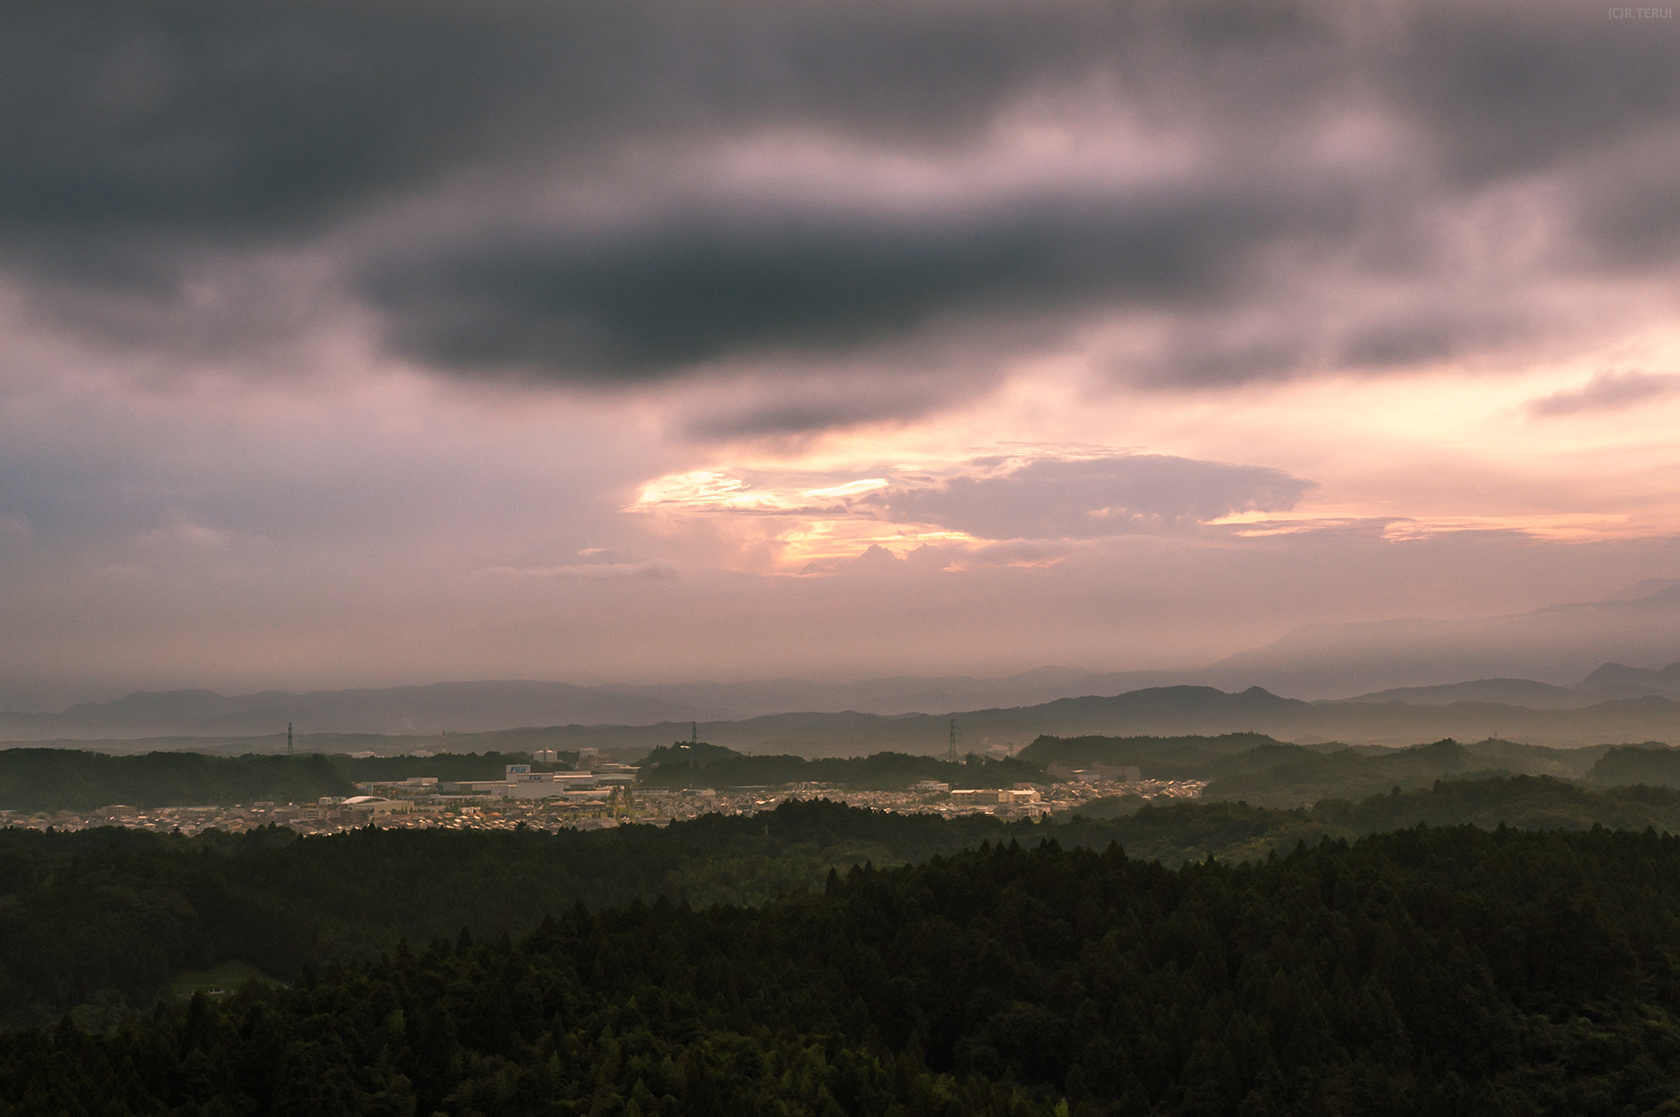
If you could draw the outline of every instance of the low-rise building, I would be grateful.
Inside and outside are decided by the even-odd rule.
[[[373,795],[361,795],[347,798],[342,805],[346,809],[369,812],[374,815],[394,813],[407,813],[414,808],[411,800],[392,799]]]
[[[613,784],[626,785],[634,783],[639,773],[638,767],[615,762],[596,762],[590,770],[600,784]]]

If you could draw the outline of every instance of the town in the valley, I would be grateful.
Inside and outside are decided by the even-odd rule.
[[[639,785],[639,769],[601,754],[585,755],[574,771],[542,771],[542,760],[554,761],[553,753],[538,752],[538,764],[509,764],[501,780],[448,782],[425,776],[357,784],[358,795],[322,798],[309,803],[262,801],[228,806],[190,805],[145,808],[116,804],[89,811],[1,812],[0,826],[70,831],[109,826],[191,835],[213,830],[236,833],[269,826],[283,826],[303,834],[328,834],[359,828],[485,830],[588,830],[630,825],[663,825],[708,814],[739,815],[772,809],[789,799],[823,799],[881,811],[937,814],[947,818],[981,813],[1012,821],[1070,812],[1093,800],[1126,796],[1178,799],[1199,797],[1204,781],[1142,779],[1136,767],[1053,772],[1051,783],[1019,783],[1008,789],[953,789],[944,781],[923,781],[903,790],[849,790],[832,784],[798,783],[772,787],[674,788]]]

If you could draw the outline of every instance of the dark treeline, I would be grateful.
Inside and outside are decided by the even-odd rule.
[[[1657,786],[1680,787],[1680,751],[1652,741],[1644,745],[1629,745],[1609,749],[1592,767],[1589,778],[1598,784],[1643,784]]]
[[[499,779],[507,764],[530,762],[528,753],[439,754],[431,757],[290,756],[255,754],[229,758],[176,750],[124,755],[55,748],[0,749],[0,809],[26,812],[83,811],[120,804],[139,807],[248,804],[255,801],[314,803],[319,797],[354,795],[356,782],[405,779],[411,776],[435,776],[444,781]]]
[[[460,937],[303,977],[286,990],[249,985],[233,998],[172,1003],[94,1037],[71,1024],[0,1036],[0,1114],[522,1114],[942,1114],[1474,1114],[1663,1112],[1680,1093],[1680,838],[1598,829],[1582,833],[1418,828],[1296,849],[1246,866],[1201,861],[1173,871],[1122,853],[1007,842],[910,867],[832,873],[823,889],[753,907],[646,904],[558,914],[519,942]]]
[[[1283,744],[1266,735],[1257,733],[1234,733],[1215,736],[1134,737],[1091,736],[1064,738],[1042,735],[1018,752],[1016,758],[1039,767],[1058,765],[1076,770],[1098,763],[1140,765],[1144,778],[1172,780],[1202,779],[1207,777],[1210,765],[1261,748],[1286,749],[1288,757],[1311,755],[1306,748]]]
[[[900,790],[924,780],[944,781],[954,788],[1007,788],[1018,782],[1040,782],[1046,777],[1042,767],[1015,759],[999,760],[971,756],[960,762],[886,751],[862,758],[824,758],[812,760],[790,755],[747,755],[703,742],[678,744],[655,749],[642,760],[639,781],[647,786],[713,788],[776,786],[797,783],[820,783],[860,790]]]
[[[1277,850],[1416,825],[1444,826],[1470,822],[1491,830],[1504,821],[1531,827],[1586,830],[1595,825],[1680,831],[1680,791],[1649,788],[1594,792],[1546,778],[1445,782],[1428,790],[1286,811],[1229,803],[1099,801],[1084,817],[1005,824],[985,815],[956,818],[857,810],[826,802],[792,803],[753,817],[710,816],[668,827],[632,826],[597,832],[364,830],[307,839],[275,827],[235,836],[212,832],[192,838],[113,829],[64,833],[0,830],[0,1024],[41,1022],[80,1007],[122,1005],[142,1010],[164,991],[172,976],[236,959],[285,980],[332,960],[371,959],[404,939],[420,943],[468,928],[476,935],[525,934],[545,917],[582,903],[592,909],[664,898],[698,907],[759,905],[785,893],[819,889],[830,868],[917,863],[990,842],[1057,840],[1062,846],[1101,849],[1116,842],[1144,861],[1263,860]]]
[[[1309,808],[1282,810],[1229,801],[1144,800],[1134,796],[1097,800],[1057,817],[1057,839],[1066,844],[1100,845],[1111,838],[1121,842],[1132,854],[1171,865],[1213,857],[1228,861],[1256,860],[1301,841],[1350,838],[1423,824],[1434,826],[1474,825],[1490,831],[1502,824],[1523,829],[1581,831],[1595,827],[1680,833],[1680,790],[1640,786],[1593,790],[1548,777],[1519,776],[1439,781],[1429,788],[1373,796],[1359,802],[1328,798]]]
[[[317,755],[291,757],[264,755],[229,758],[186,752],[158,752],[134,755],[113,755],[57,748],[19,748],[0,751],[0,809],[26,811],[90,810],[119,803],[134,806],[228,805],[258,800],[314,802],[318,797],[354,795],[353,782],[326,757]]]
[[[1098,763],[1137,765],[1145,778],[1208,781],[1203,798],[1238,800],[1274,807],[1295,807],[1333,798],[1357,801],[1399,785],[1404,791],[1429,787],[1437,780],[1508,774],[1550,775],[1605,786],[1642,784],[1680,786],[1680,752],[1658,745],[1562,750],[1491,740],[1468,745],[1449,740],[1404,749],[1358,750],[1339,745],[1297,746],[1248,733],[1208,737],[1146,738],[1040,738],[1008,761],[968,757],[959,763],[886,751],[868,757],[809,760],[792,755],[752,756],[702,743],[655,748],[642,762],[641,783],[657,787],[731,788],[816,783],[856,790],[901,790],[925,779],[945,782],[956,788],[992,788],[1046,780],[1049,766],[1079,768]],[[433,776],[444,782],[498,779],[510,763],[530,762],[526,752],[442,753],[428,757],[272,756],[217,757],[177,751],[118,756],[64,749],[0,749],[0,809],[23,811],[91,810],[120,803],[138,807],[313,801],[322,796],[352,794],[354,783]],[[568,753],[547,767],[568,768],[577,755]]]
[[[1270,806],[1294,807],[1333,797],[1357,801],[1399,785],[1404,790],[1430,787],[1436,780],[1477,778],[1495,775],[1545,775],[1605,786],[1646,784],[1680,786],[1680,753],[1659,745],[1562,749],[1492,739],[1466,744],[1449,739],[1400,749],[1351,748],[1338,744],[1304,746],[1281,743],[1261,734],[1239,733],[1212,737],[1040,737],[1018,754],[1020,760],[1038,766],[1060,765],[1077,768],[1099,763],[1137,765],[1145,778],[1208,781],[1203,798],[1241,800]]]
[[[497,780],[504,777],[507,764],[531,763],[530,753],[488,751],[483,753],[464,753],[442,752],[432,756],[353,757],[346,755],[332,755],[330,759],[335,769],[353,783],[375,781],[396,781],[418,776],[435,777],[444,782]],[[535,764],[534,770],[570,770],[576,761],[577,753],[559,753],[557,764]]]
[[[1314,803],[1324,798],[1361,799],[1396,786],[1406,789],[1425,787],[1444,777],[1462,779],[1508,771],[1505,765],[1483,761],[1470,749],[1452,740],[1367,755],[1348,748],[1328,753],[1316,753],[1294,746],[1270,746],[1238,755],[1208,768],[1205,797],[1236,799],[1280,807]]]
[[[213,831],[190,838],[114,828],[74,832],[0,831],[0,1024],[43,1020],[83,1003],[147,1005],[164,991],[171,976],[228,960],[241,960],[279,978],[292,979],[308,964],[373,956],[405,937],[416,942],[470,928],[478,935],[525,934],[545,916],[582,903],[593,908],[664,896],[700,904],[752,904],[819,884],[832,866],[916,861],[974,846],[1005,831],[986,815],[948,822],[937,816],[865,812],[824,803],[795,805],[757,817],[711,815],[664,829],[640,825],[595,832],[394,830],[368,828],[326,837],[301,837],[289,829],[270,827],[235,836]]]

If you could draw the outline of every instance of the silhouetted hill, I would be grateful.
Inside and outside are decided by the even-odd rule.
[[[1605,663],[1577,685],[1577,690],[1594,695],[1597,699],[1635,697],[1653,695],[1680,696],[1680,660],[1656,670],[1631,667],[1620,663]]]
[[[120,803],[138,807],[239,804],[263,799],[312,803],[319,797],[354,795],[354,785],[324,756],[255,756],[224,758],[188,752],[166,752],[121,756],[66,749],[0,749],[0,809],[26,811],[89,810]]]
[[[1115,737],[1092,735],[1073,737],[1041,736],[1017,754],[1019,759],[1041,766],[1056,765],[1076,769],[1098,764],[1139,766],[1145,779],[1200,779],[1207,766],[1219,758],[1243,755],[1259,750],[1287,750],[1290,755],[1309,752],[1298,746],[1284,745],[1260,733],[1234,733],[1216,736],[1139,736]]]
[[[1680,701],[1654,696],[1600,702],[1580,709],[1538,710],[1487,702],[1458,702],[1443,706],[1396,702],[1310,703],[1280,697],[1255,687],[1235,694],[1199,686],[1174,686],[1056,701],[1033,706],[939,714],[791,713],[736,720],[699,721],[699,734],[713,744],[746,753],[815,757],[868,755],[885,751],[934,756],[947,751],[951,718],[957,721],[960,753],[1022,746],[1040,736],[1212,736],[1249,732],[1306,745],[1331,742],[1394,747],[1450,737],[1466,741],[1494,737],[1537,745],[1568,747],[1635,741],[1680,741]],[[595,747],[627,761],[691,735],[691,721],[666,721],[642,725],[555,724],[481,733],[450,733],[446,743],[452,751],[518,751]],[[109,752],[192,749],[230,754],[284,750],[284,732],[261,735],[124,739],[120,737],[34,741]],[[298,749],[329,753],[366,751],[387,755],[422,749],[440,752],[440,738],[415,735],[298,734]]]
[[[1609,746],[1562,750],[1491,739],[1468,745],[1449,739],[1403,749],[1353,749],[1341,746],[1301,747],[1253,734],[1231,734],[1217,737],[1135,738],[1089,736],[1069,739],[1042,737],[1018,755],[1022,760],[1041,765],[1087,766],[1098,763],[1137,766],[1145,779],[1208,781],[1202,798],[1292,807],[1328,799],[1361,799],[1397,788],[1408,790],[1429,786],[1437,780],[1501,773],[1582,779]],[[1632,778],[1614,780],[1618,783],[1661,782]]]
[[[644,771],[661,770],[673,772],[680,771],[697,771],[716,761],[737,758],[742,755],[734,750],[704,742],[678,742],[653,749],[640,761]]]
[[[1098,672],[1062,667],[1044,667],[1003,677],[943,676],[897,676],[838,683],[791,678],[737,682],[706,681],[691,683],[632,686],[609,685],[599,688],[604,692],[658,698],[695,711],[688,716],[706,720],[741,719],[790,712],[858,712],[889,716],[915,713],[938,714],[949,711],[1034,705],[1066,697],[1122,692],[1144,686],[1181,681],[1186,672],[1137,671],[1127,672]]]
[[[1604,785],[1639,785],[1680,787],[1680,751],[1657,743],[1653,742],[1645,745],[1630,745],[1608,749],[1590,770],[1589,779],[1594,783]]]
[[[894,715],[1035,704],[1062,697],[1117,691],[1159,679],[1159,673],[1098,673],[1065,668],[1046,668],[1003,678],[890,678],[842,684],[825,684],[795,679],[640,686],[584,686],[538,681],[445,682],[431,685],[299,693],[275,690],[231,697],[207,690],[138,691],[110,702],[78,704],[58,713],[0,713],[0,741],[97,740],[168,736],[260,736],[284,731],[289,721],[302,733],[368,733],[422,735],[493,732],[524,726],[675,725],[687,721],[743,720],[795,711]],[[650,741],[682,736],[662,729]]]
[[[682,719],[688,708],[656,698],[619,695],[561,683],[530,681],[444,682],[423,686],[296,693],[277,690],[230,697],[203,690],[134,693],[112,702],[78,704],[58,714],[0,714],[0,738],[16,740],[122,738],[126,737],[283,734],[289,721],[301,732],[441,734],[445,731],[499,730],[523,725],[644,723]]]
[[[1461,702],[1493,703],[1532,709],[1572,709],[1592,705],[1601,698],[1567,687],[1523,679],[1483,679],[1435,686],[1395,688],[1339,700],[1346,703],[1371,704],[1395,702],[1426,706],[1443,706]]]
[[[1456,741],[1444,740],[1428,745],[1367,756],[1350,750],[1295,758],[1264,770],[1253,769],[1215,776],[1204,791],[1206,798],[1239,800],[1258,805],[1277,807],[1305,806],[1326,799],[1364,799],[1395,788],[1405,791],[1429,786],[1439,779],[1461,778],[1474,773],[1489,775],[1500,774]]]
[[[429,735],[496,732],[521,727],[594,729],[588,744],[645,750],[688,736],[686,722],[733,726],[708,735],[731,746],[794,753],[933,748],[933,723],[957,713],[990,745],[1031,739],[1041,733],[1219,733],[1252,729],[1299,739],[1341,737],[1390,743],[1444,736],[1475,737],[1500,732],[1554,742],[1670,737],[1675,723],[1665,710],[1605,710],[1571,721],[1537,720],[1515,711],[1589,710],[1602,701],[1655,696],[1680,700],[1680,581],[1651,579],[1603,601],[1553,606],[1509,616],[1457,620],[1409,619],[1307,626],[1206,667],[1169,671],[1098,672],[1050,666],[999,678],[898,676],[840,683],[793,679],[587,686],[541,681],[485,681],[297,693],[275,690],[231,697],[207,690],[138,691],[111,702],[82,703],[60,712],[0,712],[0,740],[39,742],[221,736],[251,739],[283,732],[289,721],[302,733]],[[1344,718],[1308,715],[1300,701],[1279,694],[1390,709],[1386,713]],[[1407,713],[1414,707],[1452,708],[1446,719]],[[1626,666],[1628,660],[1669,664],[1656,670]]]
[[[64,748],[0,748],[0,810],[25,812],[69,810],[84,811],[120,804],[139,807],[248,804],[262,800],[309,804],[324,796],[348,796],[357,782],[431,776],[445,781],[501,779],[507,764],[531,761],[527,753],[447,753],[424,757],[355,757],[339,754],[217,756],[185,751],[159,751],[122,755]]]
[[[821,784],[852,790],[903,790],[923,780],[943,781],[953,788],[1008,788],[1017,782],[1041,780],[1044,772],[1022,759],[978,759],[956,763],[932,757],[885,752],[859,758],[832,757],[811,759],[788,755],[748,756],[703,742],[678,744],[653,750],[642,761],[638,782],[647,786],[685,788],[778,787],[789,784]]]

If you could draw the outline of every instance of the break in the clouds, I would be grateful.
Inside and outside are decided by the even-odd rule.
[[[1005,467],[987,474],[954,476],[924,487],[889,486],[872,495],[894,520],[929,522],[987,540],[1052,539],[1092,539],[1210,522],[1239,512],[1291,510],[1312,484],[1275,469],[1239,466],[1158,455],[1127,455],[1079,459],[1050,458],[1011,463],[983,462],[975,464]]]
[[[628,389],[680,377],[743,383],[857,384],[844,408],[744,400],[729,415],[701,404],[689,430],[726,436],[920,417],[996,384],[1008,362],[1071,352],[1105,375],[1166,388],[1563,355],[1640,323],[1627,292],[1671,279],[1672,201],[1679,189],[1680,90],[1669,27],[1622,25],[1581,4],[1097,2],[606,3],[234,4],[154,0],[140,3],[14,4],[1,14],[0,263],[36,316],[121,345],[213,355],[221,367],[272,368],[275,345],[337,329],[360,334],[377,357],[446,375]],[[879,369],[928,369],[909,392]]]
[[[878,553],[934,544],[980,554],[991,543],[1080,541],[1191,528],[1245,512],[1289,512],[1314,485],[1278,469],[1146,454],[1034,453],[981,457],[936,470],[888,470],[872,476],[771,476],[748,478],[717,471],[699,471],[662,478],[645,487],[630,510],[681,516],[745,516],[830,525],[816,545],[831,545],[837,532],[854,552]],[[781,564],[795,566],[830,556],[795,543],[781,555]]]

